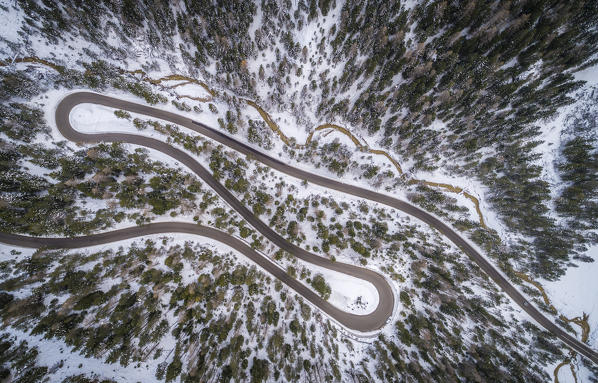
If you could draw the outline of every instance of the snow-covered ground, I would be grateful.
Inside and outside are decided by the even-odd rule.
[[[33,335],[10,326],[6,326],[2,330],[14,335],[21,341],[26,340],[30,347],[37,346],[40,352],[37,361],[38,365],[45,365],[52,371],[49,375],[52,382],[60,382],[68,376],[82,374],[89,376],[112,379],[119,383],[140,382],[152,382],[157,380],[155,374],[158,364],[167,360],[168,354],[157,359],[149,358],[141,363],[133,363],[125,367],[119,363],[107,364],[104,360],[92,357],[87,357],[75,351],[63,341],[56,339],[47,339],[42,335]],[[227,253],[232,251],[229,247],[221,243],[208,238],[195,236],[191,238],[187,235],[174,233],[167,236],[160,234],[119,241],[108,244],[89,247],[79,251],[89,253],[98,252],[121,247],[128,248],[134,243],[141,243],[148,238],[158,243],[164,238],[168,237],[171,245],[178,244],[182,245],[188,240],[197,241],[206,245],[213,250],[220,253]],[[25,248],[21,248],[0,244],[0,262],[11,259],[18,260],[31,256],[36,250]],[[176,342],[173,336],[167,335],[161,342],[160,346],[167,351],[175,347]],[[238,258],[240,263],[248,265],[253,264],[249,259],[239,254]],[[170,323],[174,323],[174,318],[168,318]],[[51,368],[61,364],[61,368]],[[189,276],[183,274],[184,278]]]
[[[595,260],[593,263],[581,263],[576,267],[572,267],[568,268],[566,274],[557,281],[542,281],[543,285],[552,302],[559,311],[568,318],[578,317],[585,313],[589,315],[588,323],[591,329],[588,344],[595,349],[598,349],[598,286],[596,286],[596,276],[598,276],[598,246],[594,246],[588,250],[587,254]],[[579,326],[573,325],[574,329],[579,330]]]
[[[116,109],[94,104],[80,104],[74,107],[70,115],[70,121],[72,126],[77,130],[85,133],[106,132],[131,132],[131,122],[125,119],[117,118],[114,113]]]
[[[563,278],[556,282],[541,281],[554,304],[561,312],[570,317],[577,316],[584,312],[590,314],[590,343],[596,348],[598,341],[598,290],[593,276],[598,272],[598,262],[589,264],[581,263],[578,268],[571,267]],[[332,288],[331,303],[356,313],[364,314],[373,310],[379,300],[372,285],[361,280],[310,265],[306,265],[315,273],[322,273]],[[70,116],[75,129],[87,132],[109,131],[132,132],[163,139],[158,133],[148,130],[141,132],[136,131],[130,122],[114,117],[114,109],[93,105],[78,105]],[[487,225],[498,231],[502,239],[512,238],[484,199],[485,191],[480,183],[469,179],[451,177],[440,169],[436,172],[417,174],[415,178],[459,186],[478,197]],[[544,131],[542,138],[546,142],[537,149],[547,154],[542,159],[546,172],[544,177],[553,181],[555,185],[559,183],[558,176],[550,162],[557,155],[564,111]],[[40,57],[58,57],[75,66],[83,48],[88,48],[97,53],[102,53],[83,40],[70,42],[74,47],[53,52],[46,44],[34,37],[31,46]],[[296,137],[298,143],[303,143],[309,130],[315,127],[300,123],[290,112],[268,110],[287,136]],[[308,24],[303,33],[293,36],[302,46],[309,46],[309,56],[315,53],[318,33],[317,27],[328,31],[343,6],[341,1],[332,10],[322,25]],[[302,186],[299,180],[284,180],[296,186],[298,195],[318,193],[340,200],[348,201],[354,206],[355,201],[342,193],[324,190],[312,185]],[[0,24],[0,35],[13,43],[19,40],[18,29],[24,22],[23,12],[15,12],[13,22]],[[169,104],[158,107],[192,117],[214,127],[218,126],[217,118],[227,109],[216,102],[221,114],[215,114],[208,112],[199,114],[182,112]],[[151,381],[154,377],[136,373],[133,367],[124,369],[116,365],[112,377],[118,381]],[[276,153],[286,161],[324,176],[332,177],[325,169],[318,169],[309,164],[289,159],[282,152],[280,141],[275,138],[275,150],[268,154],[276,157]],[[32,339],[32,344],[39,344],[40,348],[54,351],[43,361],[50,366],[58,360],[62,352],[60,344],[48,343],[35,343],[43,340]],[[198,97],[207,97],[207,92],[198,85],[190,84],[175,88],[175,93]],[[250,72],[257,73],[259,65],[274,62],[274,52],[268,50],[261,59],[249,61]],[[64,95],[64,91],[50,92],[47,114],[48,121],[53,122],[53,109],[58,99]],[[471,220],[477,221],[477,215],[470,201],[461,195],[449,193],[460,205],[469,207]],[[139,44],[139,60],[127,59],[128,67],[134,69],[147,58],[148,47]],[[151,73],[151,78],[170,73],[164,61],[149,54],[152,60],[156,59],[160,64],[158,70]],[[344,135],[333,132],[321,141],[328,142],[336,138],[353,148],[353,143]],[[576,78],[597,82],[598,76],[591,68],[578,74]],[[393,168],[383,156],[370,156],[371,161],[385,170]],[[357,258],[350,249],[336,255],[339,260],[355,262]],[[75,356],[62,370],[75,372],[80,360]],[[170,164],[176,162],[158,152],[151,151],[152,157]],[[568,368],[562,368],[559,381],[573,381]],[[25,256],[31,252],[25,250],[21,256],[5,251],[0,251],[0,258]],[[256,120],[261,120],[259,114],[248,106],[243,112]],[[398,225],[410,218],[395,212],[393,216]],[[254,34],[256,26],[261,25],[261,10],[254,21],[250,33]],[[314,247],[313,233],[306,229],[307,242],[303,243]],[[298,90],[308,83],[304,75],[293,88]],[[370,189],[365,180],[344,180]],[[86,367],[91,371],[98,366],[94,361],[85,360]],[[260,97],[267,100],[267,86],[258,90]],[[404,191],[392,190],[392,196],[404,199]],[[598,248],[592,248],[587,254],[598,260]],[[359,295],[367,304],[358,307],[353,304]],[[141,102],[130,95],[113,93],[118,97]],[[333,74],[342,70],[343,65],[335,65],[330,67]],[[367,266],[376,270],[379,265],[373,259]],[[427,234],[433,235],[427,227],[420,225],[420,229]],[[309,61],[303,73],[308,73],[313,67]],[[368,138],[368,142],[376,149],[376,139]],[[184,278],[194,278],[189,270],[185,270]],[[415,2],[409,1],[406,9],[412,8]],[[192,221],[191,217],[179,217],[177,219]],[[54,128],[54,138],[62,140]],[[118,45],[119,41],[115,38],[110,45]],[[308,111],[308,115],[315,121],[312,112]],[[192,105],[192,100],[180,100]],[[414,34],[410,30],[407,39]],[[266,67],[267,74],[273,70]],[[53,376],[58,381],[63,377]],[[319,132],[320,138],[326,132]],[[356,96],[359,92],[351,92]]]
[[[590,329],[588,344],[594,349],[598,349],[598,285],[596,277],[598,273],[598,245],[587,250],[584,255],[591,257],[594,261],[590,263],[580,262],[573,262],[564,275],[557,281],[540,280],[551,302],[561,314],[569,318],[580,317],[584,313],[589,315],[588,322]],[[542,155],[537,164],[543,167],[542,178],[551,185],[551,194],[554,200],[565,186],[560,178],[557,165],[561,157],[560,151],[562,143],[566,140],[567,121],[576,113],[576,108],[583,100],[578,99],[576,103],[559,108],[557,114],[550,119],[540,124],[542,131],[539,139],[543,141],[535,150]],[[589,381],[590,372],[578,362],[575,362],[577,381],[567,365],[559,370],[559,381],[568,383]],[[580,92],[598,84],[598,64],[575,74],[575,79],[587,82]],[[579,340],[582,330],[575,324],[570,325],[577,331]],[[545,370],[552,375],[555,365]],[[558,220],[558,216],[554,213],[550,216]]]
[[[96,377],[113,379],[117,382],[149,382],[156,381],[154,374],[158,364],[161,360],[152,359],[146,362],[131,364],[125,367],[118,363],[108,364],[103,360],[93,357],[87,357],[75,351],[63,341],[53,338],[47,339],[42,335],[32,335],[17,329],[11,326],[7,326],[4,330],[13,335],[20,341],[24,340],[28,342],[29,347],[37,346],[40,351],[37,357],[37,363],[42,366],[47,366],[52,373],[47,374],[52,382],[61,382],[68,377],[74,375],[84,374],[89,377],[98,376]]]
[[[590,314],[590,323],[593,330],[589,340],[596,345],[596,330],[597,324],[595,305],[589,308],[590,302],[597,302],[596,295],[588,296],[589,292],[597,290],[586,288],[594,282],[591,277],[597,270],[595,264],[580,264],[580,268],[570,268],[565,276],[558,282],[543,282],[556,307],[568,316],[578,316],[584,311]],[[121,131],[131,132],[131,123],[114,117],[113,109],[94,105],[80,105],[73,112],[71,120],[76,128],[86,132],[101,131]],[[466,179],[457,179],[447,175],[440,171],[418,175],[417,178],[459,186],[478,197],[488,226],[497,230],[503,239],[508,238],[508,233],[483,199],[484,190],[478,182]],[[555,120],[548,124],[542,137],[546,142],[538,149],[549,155],[543,157],[544,168],[548,170],[544,177],[552,180],[555,185],[559,182],[554,167],[547,166],[554,156],[558,156],[558,145],[565,108]],[[294,116],[287,112],[269,111],[273,118],[288,136],[297,138],[298,143],[304,142],[310,127],[300,125]],[[326,278],[333,286],[333,293],[331,299],[340,305],[346,305],[354,298],[354,293],[335,296],[335,289],[343,290],[347,281],[338,281],[332,276]],[[195,97],[205,97],[208,93],[202,88],[193,84],[175,88],[176,93],[189,95]],[[310,52],[316,48],[309,43],[316,31],[312,23],[302,36],[294,36],[304,45],[310,45]],[[469,207],[471,220],[477,220],[477,216],[471,202],[462,196],[451,193],[450,195],[458,200],[460,205]],[[576,78],[596,82],[598,78],[594,67],[578,73]],[[331,176],[325,169],[317,169],[310,164],[288,160],[290,162],[324,176]],[[207,113],[201,113],[201,121],[216,128],[218,115]],[[6,28],[7,24],[0,28],[0,35],[7,36],[9,41],[18,40],[18,35],[9,31],[19,28]],[[339,139],[350,147],[354,146],[347,137],[338,133],[331,133],[324,140]],[[39,42],[34,41],[34,47],[41,57],[52,56],[47,47],[43,47]],[[383,169],[391,168],[383,156],[372,156],[372,161]],[[184,113],[169,104],[159,107],[198,119],[197,113]],[[250,107],[243,111],[258,121],[262,118]],[[169,74],[166,65],[162,65],[159,73],[152,73],[152,77],[158,77],[162,74]],[[276,150],[269,154],[282,153],[279,140],[274,139]],[[298,187],[306,193],[314,193],[314,186],[309,184],[309,189]],[[113,94],[118,97],[139,101],[130,95]],[[22,14],[18,13],[15,20],[17,24],[23,23]],[[594,259],[598,258],[598,252],[594,249],[589,253]],[[271,52],[267,53],[264,62],[272,62]],[[159,136],[154,132],[145,131],[140,134],[154,136]],[[354,184],[368,187],[365,182],[354,180]],[[87,45],[75,42],[78,51]],[[52,94],[57,98],[61,97],[64,93],[59,91]],[[393,191],[394,196],[404,197],[402,192]],[[54,108],[56,103],[48,102],[47,106]],[[250,68],[257,73],[258,64]],[[327,29],[331,24],[326,22],[323,29]],[[74,62],[74,58],[68,57],[67,62]],[[333,12],[338,12],[341,7],[336,7]],[[53,121],[52,115],[48,115],[49,121]],[[258,61],[249,61],[250,66]],[[369,143],[376,142],[368,138]],[[192,105],[190,100],[183,100]],[[297,89],[305,84],[302,82]],[[166,157],[159,160],[167,161]],[[134,61],[130,67],[135,67]],[[333,195],[343,194],[334,192]],[[218,107],[221,111],[226,109]]]
[[[301,261],[299,261],[299,265],[307,266],[312,272],[312,277],[319,273],[323,275],[325,280],[331,286],[331,294],[328,301],[335,306],[345,311],[360,315],[365,315],[374,311],[378,304],[379,298],[377,291],[374,286],[370,283],[361,279],[320,267]]]
[[[186,83],[188,84],[181,85],[174,88],[175,92],[180,96],[188,96],[197,98],[201,98],[205,99],[210,97],[210,95],[205,88],[197,84],[191,83]]]
[[[335,306],[343,310],[357,314],[364,315],[372,312],[377,307],[379,299],[375,287],[369,282],[307,263],[300,262],[312,271],[312,275],[319,273],[323,274],[326,280],[330,284],[332,291],[329,301]],[[140,132],[133,127],[131,121],[116,117],[114,113],[116,109],[94,104],[81,104],[73,108],[70,117],[71,124],[76,130],[87,133],[100,132],[122,132],[133,133],[160,139],[164,138],[161,134],[150,129]],[[159,160],[169,162],[167,156],[153,150],[151,152],[157,154]],[[294,179],[290,182],[306,192],[305,187],[300,187],[300,181]],[[328,194],[327,189],[316,187],[317,191]],[[345,196],[337,192],[333,192],[336,198]],[[307,194],[312,195],[315,191],[312,186]],[[139,117],[143,119],[143,115],[132,114],[132,118]],[[195,156],[200,162],[204,162],[201,157]],[[189,222],[193,218],[188,217]]]
[[[592,331],[589,342],[594,348],[598,347],[598,285],[595,277],[598,273],[598,247],[592,247],[584,254],[595,260],[591,263],[575,262],[568,268],[566,274],[557,281],[540,281],[557,309],[567,317],[574,317],[579,316],[584,312],[590,315],[589,322]],[[576,110],[580,103],[588,100],[578,99],[577,102],[560,108],[555,116],[541,124],[542,133],[539,139],[545,141],[535,149],[542,155],[538,164],[545,170],[541,177],[550,184],[553,199],[557,198],[564,186],[556,166],[560,159],[561,144],[566,140],[568,121],[575,116]],[[587,81],[580,93],[598,84],[598,64],[575,74],[577,80]],[[553,219],[560,219],[556,214],[552,214]]]
[[[106,131],[135,133],[163,140],[164,138],[161,134],[150,129],[140,132],[135,129],[130,121],[117,118],[114,114],[115,109],[92,104],[81,104],[74,108],[70,118],[74,128],[84,132],[95,132]],[[346,201],[353,205],[361,200],[342,193],[313,185],[303,186],[300,180],[289,177],[274,170],[275,178],[284,177],[286,183],[295,186],[296,197],[303,198],[316,194],[331,197],[337,201]],[[338,308],[347,308],[356,313],[366,313],[374,309],[377,304],[371,304],[372,295],[367,296],[368,305],[358,310],[356,307],[350,308],[358,296],[353,294],[337,294],[334,289],[330,299]],[[353,263],[357,263],[358,258],[351,249],[336,254],[339,261]],[[330,272],[338,276],[330,275],[336,285],[342,288],[350,285],[351,281],[341,279],[346,278],[356,279],[338,273]],[[312,164],[298,163],[299,167],[306,168],[315,173],[330,177],[329,173],[322,169],[315,169]],[[216,118],[212,113],[201,113],[202,122],[206,116],[208,125],[217,126],[214,122]],[[400,225],[410,218],[405,214],[394,210],[396,216],[395,221]],[[472,203],[461,195],[451,193],[451,195],[464,205]],[[449,178],[440,174],[435,174],[434,181],[439,182],[452,182]],[[460,179],[462,186],[469,185],[466,190],[473,192],[474,187],[471,182],[464,178]],[[316,237],[314,232],[305,233],[308,239],[307,244],[313,247],[318,243],[308,240]],[[157,152],[159,160],[169,162],[167,156]],[[399,190],[392,195],[396,198],[406,198]],[[471,219],[477,221],[477,215],[472,206]],[[208,165],[202,157],[195,156],[204,166]],[[360,181],[349,182],[360,186],[366,186]],[[378,269],[375,262],[367,266],[374,269]],[[369,202],[370,207],[376,206],[383,207],[385,206]],[[159,107],[166,109],[174,109],[171,105]],[[144,118],[146,116],[133,114],[133,118],[137,117]],[[420,225],[420,229],[426,229],[427,225]],[[135,100],[129,96],[125,98]],[[193,113],[181,113],[189,115]],[[327,213],[332,215],[332,211]]]

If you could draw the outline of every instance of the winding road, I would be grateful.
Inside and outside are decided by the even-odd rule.
[[[538,323],[575,351],[598,365],[598,353],[563,330],[540,312],[483,256],[473,246],[450,227],[431,214],[407,202],[360,187],[344,183],[290,166],[203,124],[177,114],[152,107],[89,92],[78,92],[66,96],[57,107],[55,116],[58,129],[64,137],[72,141],[84,143],[111,142],[123,142],[147,147],[163,152],[185,165],[211,187],[254,228],[280,248],[307,262],[365,280],[373,284],[379,293],[379,304],[372,313],[365,315],[351,314],[337,308],[322,299],[306,286],[289,276],[275,264],[240,240],[213,228],[180,222],[156,223],[81,237],[65,238],[42,238],[0,233],[0,242],[23,247],[81,248],[151,234],[179,232],[209,237],[230,246],[248,257],[346,327],[362,332],[369,332],[381,328],[391,315],[394,307],[394,295],[391,287],[384,277],[375,271],[325,259],[288,242],[258,218],[238,200],[190,155],[164,142],[140,135],[123,133],[102,133],[88,134],[73,130],[69,120],[70,112],[77,104],[90,103],[125,110],[172,122],[215,140],[268,166],[294,177],[331,189],[396,208],[422,221],[439,231],[469,256],[506,294]]]

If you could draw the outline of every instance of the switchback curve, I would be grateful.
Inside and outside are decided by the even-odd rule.
[[[4,233],[0,233],[0,242],[11,245],[23,247],[36,248],[40,247],[73,249],[100,245],[148,235],[170,233],[179,233],[195,235],[213,239],[230,247],[244,255],[326,313],[347,327],[360,331],[368,331],[375,330],[378,326],[378,317],[384,318],[385,312],[366,315],[358,315],[345,312],[323,299],[308,287],[288,274],[284,270],[241,240],[236,238],[225,232],[213,228],[191,223],[179,222],[164,222],[162,223],[154,223],[121,229],[85,236],[66,238],[43,238]],[[364,273],[368,274],[365,279],[371,275],[374,279],[377,274],[369,270],[356,268],[360,279]],[[312,262],[324,267],[330,267],[326,262]],[[320,257],[324,261],[329,261]]]
[[[186,127],[253,158],[268,166],[292,176],[322,186],[393,207],[415,217],[439,231],[463,251],[518,305],[539,324],[581,355],[598,364],[598,354],[587,345],[577,340],[555,324],[537,309],[483,256],[473,246],[450,227],[433,215],[409,203],[390,196],[308,172],[291,166],[269,156],[210,127],[180,115],[148,106],[89,92],[78,92],[66,96],[59,104],[56,111],[56,123],[59,130],[67,139],[78,142],[96,143],[102,141],[117,141],[141,145],[161,151],[185,164],[209,185],[252,225],[267,238],[281,248],[310,263],[323,262],[327,268],[367,280],[376,286],[380,298],[378,307],[373,313],[361,316],[345,313],[356,318],[356,323],[352,320],[347,323],[335,318],[346,326],[359,331],[371,331],[382,327],[391,314],[394,306],[394,295],[390,286],[382,276],[374,271],[331,261],[308,252],[288,242],[256,217],[225,188],[213,178],[211,174],[189,155],[161,141],[139,135],[120,133],[105,133],[87,134],[75,131],[70,124],[69,117],[71,109],[80,103],[91,103],[125,110],[165,120]]]
[[[385,277],[372,270],[330,260],[309,252],[287,241],[258,218],[227,189],[214,178],[212,174],[190,155],[162,141],[140,135],[123,133],[99,133],[89,134],[75,131],[70,123],[69,116],[73,107],[82,103],[92,103],[119,108],[167,120],[177,124],[188,126],[192,124],[191,120],[175,114],[148,107],[144,112],[135,109],[134,105],[141,107],[145,106],[132,103],[123,107],[113,105],[116,99],[93,93],[82,92],[69,95],[62,100],[57,107],[55,118],[58,129],[65,138],[78,143],[121,142],[138,145],[157,150],[184,164],[214,190],[218,194],[253,227],[277,246],[306,262],[367,281],[376,288],[379,298],[378,304],[373,312],[363,315],[348,313],[328,303],[304,285],[289,276],[276,265],[246,245],[242,246],[243,242],[223,232],[198,225],[178,222],[172,222],[134,227],[87,236],[68,238],[42,238],[13,235],[4,233],[0,235],[0,242],[26,247],[40,247],[44,246],[76,248],[111,242],[143,235],[176,232],[195,234],[209,237],[229,245],[250,258],[341,324],[350,329],[365,333],[377,330],[384,326],[394,308],[394,292]]]

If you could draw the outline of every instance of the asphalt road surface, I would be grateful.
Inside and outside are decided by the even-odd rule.
[[[326,301],[301,282],[287,274],[284,270],[241,240],[234,237],[225,232],[213,228],[195,224],[182,222],[165,222],[163,223],[155,223],[122,229],[80,237],[64,238],[46,238],[0,233],[0,242],[17,246],[35,248],[43,247],[54,248],[81,248],[105,244],[152,234],[177,233],[191,234],[213,239],[225,244],[241,253],[247,257],[316,306],[349,328],[364,332],[375,330],[383,325],[389,314],[378,310],[368,315],[357,315],[345,312]],[[363,279],[376,281],[380,276],[372,271],[355,267],[356,271],[352,269],[347,273]],[[330,262],[326,259],[312,255],[320,259],[314,259],[312,263],[328,268]],[[345,273],[343,264],[337,263],[342,267],[338,270]],[[393,299],[391,290],[391,296],[385,299]],[[345,265],[353,269],[353,265]],[[325,261],[320,263],[319,260]]]
[[[381,328],[393,312],[394,294],[389,284],[383,276],[371,270],[328,260],[306,251],[288,242],[255,216],[190,155],[161,141],[139,135],[122,133],[104,133],[88,134],[75,131],[70,124],[69,117],[72,108],[79,104],[90,103],[121,109],[169,121],[193,130],[223,144],[283,173],[327,188],[336,190],[398,209],[426,223],[440,232],[461,249],[517,304],[538,323],[578,353],[598,364],[598,353],[560,328],[538,310],[483,256],[454,230],[436,217],[409,203],[389,196],[305,171],[286,164],[197,121],[163,110],[90,92],[78,92],[67,96],[58,105],[55,116],[58,129],[68,140],[84,143],[111,142],[123,142],[139,145],[158,150],[174,158],[187,166],[219,194],[223,199],[258,231],[279,247],[310,263],[366,280],[375,286],[379,295],[379,303],[374,312],[366,315],[357,315],[344,312],[325,301],[299,282],[291,278],[277,266],[239,240],[220,231],[197,225],[173,222],[147,225],[83,237],[69,238],[36,238],[0,233],[0,241],[18,246],[35,247],[46,245],[53,247],[81,247],[149,234],[172,232],[190,233],[212,238],[231,246],[250,258],[346,327],[363,332],[368,332]]]

